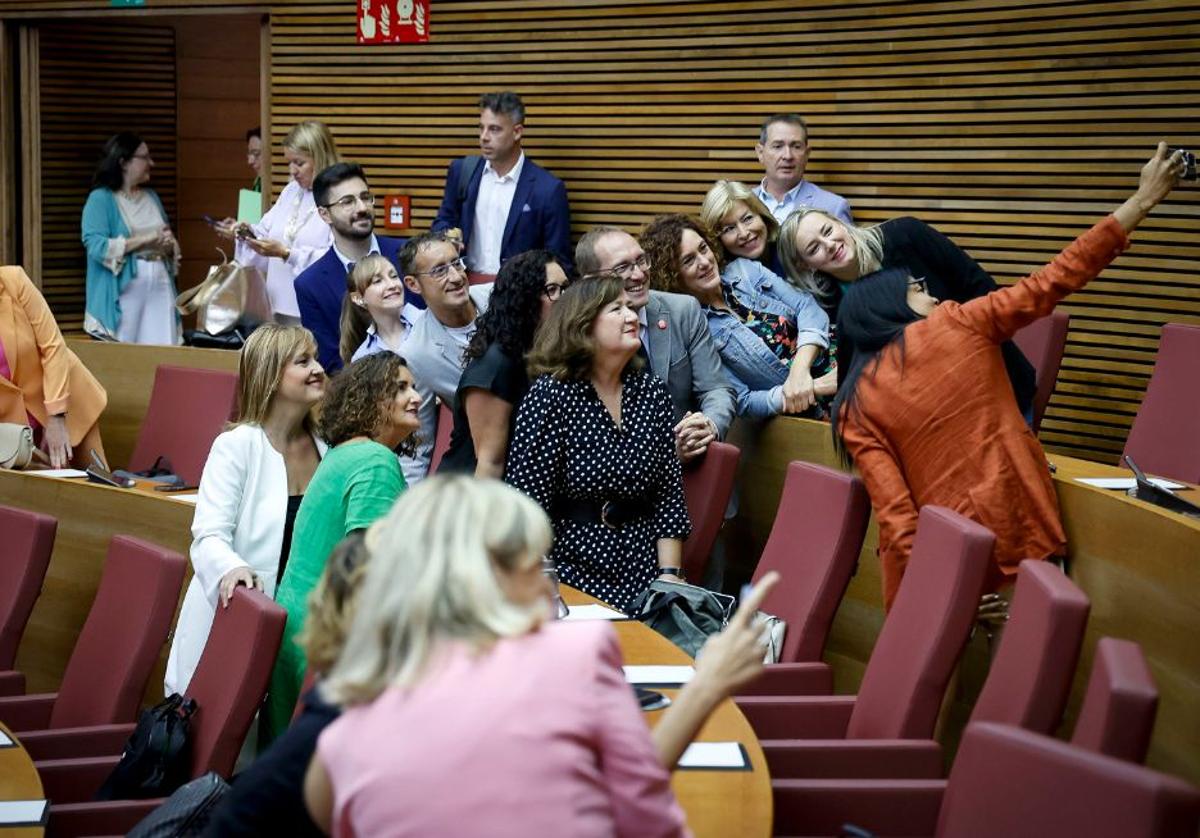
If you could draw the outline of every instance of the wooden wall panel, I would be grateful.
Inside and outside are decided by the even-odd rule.
[[[366,165],[376,191],[409,193],[418,228],[433,219],[449,159],[475,149],[475,99],[480,91],[512,87],[527,100],[527,152],[567,181],[576,236],[595,223],[619,223],[634,230],[658,212],[694,210],[715,178],[759,179],[753,147],[759,120],[775,111],[798,111],[809,120],[814,149],[808,173],[813,181],[848,197],[860,222],[869,225],[900,214],[917,214],[956,239],[1003,283],[1037,267],[1134,188],[1138,167],[1158,139],[1200,147],[1200,3],[1186,0],[1010,0],[802,3],[785,0],[577,0],[436,0],[428,45],[358,47],[352,3],[294,0],[258,4],[270,14],[270,136],[277,193],[285,181],[280,139],[298,119],[319,118],[331,124],[343,154]],[[1052,450],[1111,461],[1119,452],[1149,375],[1163,321],[1200,323],[1199,281],[1191,267],[1200,255],[1200,192],[1184,188],[1146,223],[1133,250],[1067,306],[1073,318],[1066,358],[1041,436]],[[143,13],[111,12],[102,0],[24,0],[0,6],[24,17],[56,11],[150,20],[157,11],[245,11],[246,5],[212,0],[158,0]]]
[[[174,32],[170,27],[49,22],[36,28],[40,40],[41,232],[41,287],[64,332],[78,332],[82,329],[86,259],[81,241],[81,214],[104,140],[120,131],[134,131],[144,138],[155,164],[149,185],[156,190],[173,225],[176,217],[176,130]]]

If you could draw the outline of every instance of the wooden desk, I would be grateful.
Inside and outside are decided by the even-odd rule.
[[[1130,639],[1142,645],[1161,693],[1158,716],[1147,762],[1150,766],[1200,783],[1200,644],[1195,640],[1200,624],[1200,521],[1127,497],[1123,492],[1098,489],[1076,482],[1075,477],[1132,476],[1112,466],[1055,455],[1049,458],[1057,464],[1055,483],[1067,534],[1071,577],[1091,598],[1092,610],[1064,726],[1069,731],[1081,700],[1097,640],[1104,635]],[[788,461],[803,460],[841,469],[832,447],[829,425],[817,421],[780,417],[758,427],[737,423],[732,440],[744,448],[739,485],[741,504],[729,540],[740,561],[756,561],[772,525]],[[877,529],[872,521],[861,555],[859,568],[837,613],[825,655],[834,670],[836,692],[855,693],[883,620]],[[1183,495],[1196,502],[1200,493],[1194,490]]]
[[[44,584],[18,651],[16,666],[26,673],[29,692],[55,691],[97,590],[110,540],[115,533],[141,538],[188,556],[194,505],[159,492],[111,488],[79,479],[58,479],[0,470],[0,503],[55,516],[59,521],[54,547]],[[146,701],[161,700],[165,650],[147,685]],[[190,564],[185,580],[190,577]]]
[[[0,730],[15,741],[16,747],[0,747],[0,801],[27,800],[39,800],[44,798],[43,788],[32,759],[13,734],[4,724],[0,722]],[[44,827],[0,827],[0,834],[6,838],[39,838],[44,835]]]
[[[745,746],[753,771],[712,771],[678,770],[672,775],[672,787],[687,816],[689,827],[698,838],[709,836],[714,838],[770,836],[773,819],[773,805],[769,774],[759,742],[749,723],[733,701],[728,699],[717,708],[697,735],[696,741],[737,741]],[[693,663],[688,655],[660,634],[637,621],[614,622],[624,658],[627,664],[684,665]],[[563,597],[569,605],[596,602],[594,598],[563,585]],[[662,716],[663,710],[645,714],[652,728]],[[673,697],[679,690],[663,689],[658,691]]]

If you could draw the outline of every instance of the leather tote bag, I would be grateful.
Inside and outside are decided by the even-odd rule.
[[[233,330],[239,326],[254,325],[271,320],[270,305],[262,275],[258,270],[227,259],[223,251],[219,251],[222,255],[222,262],[210,268],[204,281],[176,297],[176,307],[181,315],[197,314],[197,329],[210,335],[220,335]]]

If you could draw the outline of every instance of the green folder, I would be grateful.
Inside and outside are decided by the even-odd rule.
[[[237,221],[254,224],[260,221],[262,216],[262,192],[246,189],[240,189],[239,194]]]

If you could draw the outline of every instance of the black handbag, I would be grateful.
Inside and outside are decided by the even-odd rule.
[[[656,580],[632,601],[629,610],[632,616],[666,637],[694,658],[708,638],[724,629],[732,613],[735,598],[727,595],[715,593],[704,588],[679,582]]]
[[[210,772],[183,785],[128,833],[126,838],[192,838],[203,834],[220,802],[229,791],[230,786],[217,772]]]
[[[134,732],[126,744],[120,761],[96,795],[96,800],[121,800],[163,797],[171,794],[188,780],[190,768],[190,719],[198,707],[194,699],[185,699],[176,692],[154,707],[142,712]]]

